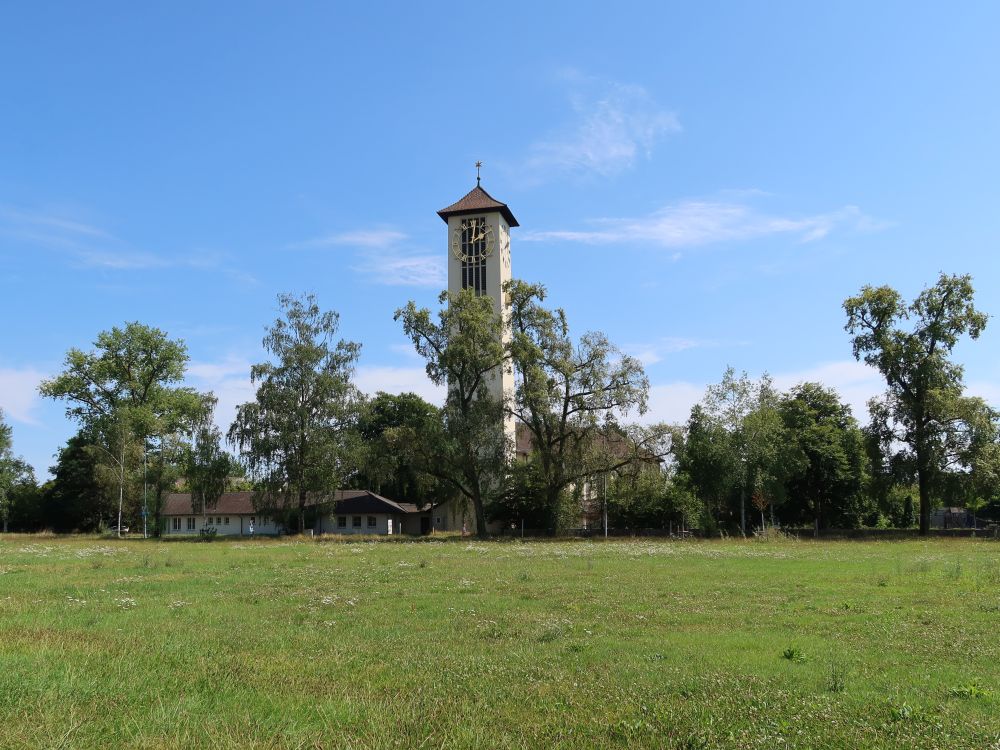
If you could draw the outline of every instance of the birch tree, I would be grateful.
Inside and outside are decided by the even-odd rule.
[[[227,437],[237,449],[255,487],[254,506],[267,515],[294,508],[299,532],[304,532],[307,501],[323,502],[330,501],[349,471],[352,430],[361,396],[351,381],[361,346],[355,342],[335,338],[340,325],[337,312],[321,310],[314,294],[299,297],[284,293],[278,297],[280,313],[263,338],[263,348],[273,359],[251,366],[251,380],[256,388],[256,400],[240,405]]]

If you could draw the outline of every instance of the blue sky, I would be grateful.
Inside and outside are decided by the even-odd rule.
[[[324,306],[340,311],[343,336],[364,343],[357,380],[364,389],[411,390],[436,398],[391,314],[409,299],[431,305],[444,282],[446,227],[434,213],[474,186],[474,161],[484,160],[483,187],[510,205],[521,225],[512,237],[514,276],[547,284],[551,303],[565,307],[575,333],[601,328],[625,350],[643,357],[652,385],[650,418],[679,420],[729,363],[756,376],[766,370],[784,387],[811,378],[836,386],[857,408],[879,388],[879,379],[852,361],[840,303],[866,283],[893,285],[910,298],[942,271],[974,274],[979,307],[1000,313],[996,251],[1000,237],[1000,44],[1000,7],[993,3],[677,3],[512,3],[455,10],[443,4],[129,3],[8,3],[0,12],[0,313],[0,405],[14,428],[15,448],[43,473],[73,428],[60,405],[36,397],[37,381],[58,371],[68,347],[88,348],[99,331],[132,319],[157,326],[188,343],[192,385],[217,392],[224,428],[236,404],[251,397],[248,374],[280,292],[315,292]],[[994,322],[981,339],[958,348],[971,390],[1000,404],[1000,324]]]

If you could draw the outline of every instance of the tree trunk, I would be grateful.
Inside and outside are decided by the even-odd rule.
[[[481,492],[477,488],[474,490],[472,500],[475,517],[476,535],[480,538],[486,538],[487,534],[484,505]]]
[[[117,537],[121,538],[122,513],[123,503],[124,473],[124,449],[122,455],[121,471],[120,475],[119,490],[118,523],[117,521]]]
[[[161,491],[157,489],[156,504],[156,509],[154,515],[154,521],[153,536],[157,538],[161,537],[161,510],[162,512],[161,504],[162,500]]]
[[[305,533],[305,515],[306,493],[305,489],[300,489],[298,499],[298,531],[300,535]]]
[[[919,536],[925,536],[929,535],[931,506],[930,489],[930,469],[926,448],[919,444],[916,449],[920,506],[919,511]]]

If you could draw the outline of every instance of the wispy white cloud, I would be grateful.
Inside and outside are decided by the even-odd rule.
[[[864,215],[857,206],[847,206],[831,212],[800,217],[770,215],[759,211],[747,203],[717,200],[685,200],[665,207],[644,217],[594,219],[588,223],[593,228],[528,232],[521,239],[525,241],[567,241],[588,244],[644,243],[666,248],[692,247],[724,242],[742,241],[773,235],[788,235],[802,242],[821,240],[839,227],[868,232],[886,226]]]
[[[438,255],[402,255],[364,254],[353,268],[367,276],[370,281],[381,285],[430,287],[439,289],[446,286],[445,259]]]
[[[535,180],[542,180],[554,174],[592,174],[607,176],[621,172],[633,166],[639,158],[648,157],[656,143],[665,135],[681,130],[677,116],[656,102],[643,87],[583,75],[576,71],[565,71],[560,78],[568,87],[573,116],[571,122],[531,145],[528,156],[518,167],[519,172]]]
[[[120,270],[141,270],[165,268],[172,264],[165,259],[149,253],[96,251],[82,250],[78,254],[78,258],[85,265],[92,267]]]
[[[360,229],[337,233],[329,234],[289,245],[288,249],[303,249],[342,246],[349,246],[374,249],[390,247],[405,240],[409,237],[404,233],[390,228],[373,228],[371,229]]]
[[[32,236],[42,237],[44,232],[53,232],[61,236],[65,235],[103,239],[114,239],[109,233],[102,229],[87,223],[70,219],[58,214],[51,213],[27,211],[8,205],[0,205],[0,225],[13,232],[33,228],[38,233]]]
[[[178,254],[168,257],[138,249],[104,229],[57,213],[25,210],[6,205],[0,205],[0,235],[18,243],[57,251],[66,255],[79,267],[119,271],[134,271],[182,268],[221,273],[243,283],[256,283],[256,279],[244,269],[233,266],[226,258],[216,253]]]
[[[625,347],[626,351],[647,366],[661,361],[668,355],[692,349],[718,346],[719,342],[713,340],[676,337],[662,337],[654,341],[629,345]]]
[[[391,228],[377,227],[356,229],[327,235],[289,245],[286,249],[316,249],[341,246],[358,250],[352,270],[363,274],[370,282],[381,285],[443,288],[446,284],[446,272],[445,259],[440,255],[423,254],[402,246],[410,237],[405,233]]]
[[[39,424],[34,413],[40,402],[40,397],[38,393],[38,386],[47,374],[33,367],[23,368],[0,368],[0,406],[5,414],[12,419],[25,424],[34,425]]]

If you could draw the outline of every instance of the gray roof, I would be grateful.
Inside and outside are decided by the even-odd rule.
[[[414,503],[398,503],[368,490],[338,490],[328,497],[313,495],[307,499],[307,506],[330,505],[333,513],[371,513],[408,514],[422,512]],[[253,491],[224,493],[215,505],[207,507],[205,513],[229,515],[253,515],[259,511],[254,508]],[[166,496],[162,516],[173,516],[192,515],[193,511],[190,493],[173,493]]]

